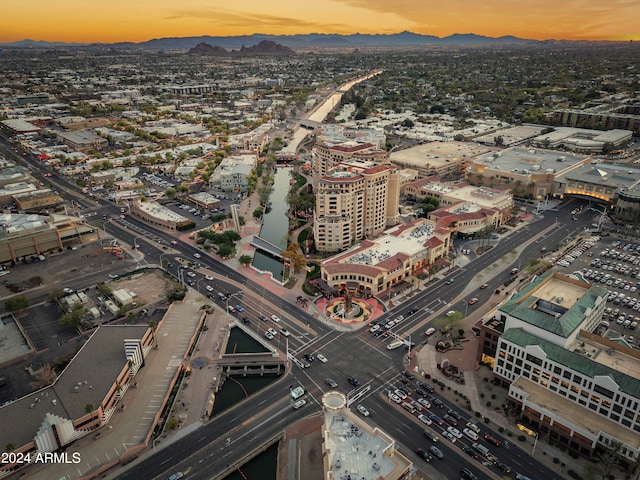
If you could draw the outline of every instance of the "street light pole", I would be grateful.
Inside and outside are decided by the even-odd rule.
[[[538,436],[538,432],[534,432],[535,434],[534,444],[533,447],[532,452],[532,456],[534,456],[535,452],[536,444],[537,446]]]

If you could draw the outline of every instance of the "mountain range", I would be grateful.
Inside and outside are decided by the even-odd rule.
[[[255,45],[263,41],[271,41],[294,50],[305,50],[321,48],[361,48],[374,47],[378,48],[430,46],[454,46],[469,45],[496,46],[514,44],[523,45],[540,43],[540,41],[524,39],[512,36],[490,37],[473,34],[455,34],[445,37],[426,35],[405,31],[393,34],[358,34],[345,35],[316,33],[291,35],[276,35],[258,34],[239,36],[208,36],[159,38],[137,43],[131,42],[82,44],[76,43],[52,42],[28,40],[4,44],[1,46],[8,48],[90,47],[129,50],[189,50],[203,43],[227,49],[238,49]]]

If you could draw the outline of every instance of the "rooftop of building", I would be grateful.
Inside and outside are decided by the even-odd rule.
[[[474,163],[484,165],[487,170],[500,171],[521,174],[550,173],[558,173],[564,171],[588,160],[588,156],[550,150],[518,147],[514,147],[482,155],[474,159]]]
[[[588,164],[571,170],[564,174],[559,176],[558,180],[566,181],[570,180],[600,185],[604,185],[614,188],[634,188],[640,181],[640,169],[634,168],[624,165]]]
[[[402,264],[406,259],[422,251],[432,238],[435,231],[434,223],[425,219],[417,219],[409,223],[388,229],[382,236],[374,240],[366,240],[353,249],[326,261],[323,265],[338,264],[343,264],[371,266],[377,266],[381,268],[390,269],[397,263]]]
[[[0,212],[0,239],[20,232],[28,231],[34,229],[40,229],[46,226],[50,217],[33,214],[20,214]]]
[[[546,127],[538,125],[520,125],[494,131],[474,138],[474,141],[487,145],[495,145],[495,140],[499,135],[503,140],[503,145],[508,146],[514,145],[533,138],[537,137]]]
[[[602,431],[609,436],[617,439],[634,448],[638,447],[638,434],[632,431],[586,407],[582,406],[523,377],[519,377],[511,386],[521,389],[528,394],[527,401],[544,409],[563,419],[593,436],[598,437]]]
[[[598,297],[606,298],[607,292],[604,288],[571,278],[556,272],[548,272],[536,278],[502,305],[499,310],[519,320],[565,338],[569,337],[583,322],[587,311],[593,308],[594,303]]]
[[[62,132],[57,135],[62,138],[68,141],[72,142],[76,144],[85,144],[89,145],[95,142],[107,142],[107,140],[102,138],[98,135],[92,130],[80,130],[68,132]]]
[[[375,480],[383,478],[399,478],[411,465],[408,459],[395,450],[395,441],[376,428],[371,428],[367,423],[362,421],[346,408],[327,407],[326,404],[337,400],[326,396],[322,398],[325,405],[323,436],[327,457],[325,464],[329,473],[333,471],[333,478],[349,478],[361,480]],[[331,396],[338,392],[330,392]]]
[[[445,192],[448,199],[457,199],[464,202],[471,202],[485,208],[497,208],[506,201],[513,203],[512,196],[510,190],[503,188],[480,187],[469,185],[453,189],[451,191]]]
[[[132,339],[141,339],[149,327],[145,325],[106,325],[97,329],[59,376],[54,384],[0,408],[0,423],[4,426],[0,431],[0,442],[4,444],[13,443],[20,446],[32,441],[44,419],[46,413],[51,413],[71,420],[75,420],[85,415],[88,403],[97,409],[127,362],[123,340]]]
[[[390,158],[392,162],[404,165],[413,166],[429,166],[435,168],[451,162],[455,162],[471,159],[483,154],[494,151],[494,149],[476,143],[451,141],[452,142],[429,142],[402,150],[397,151],[390,153]]]
[[[540,136],[535,140],[539,142],[549,141],[552,145],[560,142],[574,146],[579,147],[583,144],[587,146],[598,144],[610,143],[615,144],[627,140],[633,135],[633,131],[618,129],[612,129],[606,131],[571,127],[555,127],[552,132]]]
[[[28,192],[33,191],[37,189],[37,187],[30,183],[24,182],[15,182],[17,183],[6,184],[0,191],[0,196],[13,195],[20,193]]]
[[[566,349],[525,331],[521,328],[509,328],[502,334],[502,339],[524,348],[531,345],[535,345],[543,351],[548,360],[565,366],[576,372],[592,379],[598,376],[608,377],[616,383],[621,391],[635,398],[640,398],[640,354],[632,349],[606,339],[597,340],[597,336],[583,330],[577,338],[575,344]]]
[[[173,222],[178,223],[187,222],[190,220],[158,203],[151,201],[145,202],[137,202],[136,207],[145,213],[151,216],[159,219]]]

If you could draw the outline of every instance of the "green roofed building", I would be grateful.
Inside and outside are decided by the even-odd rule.
[[[606,305],[607,290],[583,281],[557,273],[550,272],[536,279],[497,309],[496,318],[504,324],[504,333],[499,337],[493,372],[496,381],[509,388],[508,401],[519,409],[522,421],[541,436],[587,456],[609,449],[620,443],[619,455],[622,467],[631,470],[640,453],[640,352],[621,343],[606,339],[592,333],[599,324]]]

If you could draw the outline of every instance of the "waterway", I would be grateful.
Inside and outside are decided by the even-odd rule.
[[[254,479],[265,480],[276,480],[278,448],[279,443],[275,443],[264,452],[260,454],[241,467],[239,470],[234,472],[227,476],[224,480],[250,480]]]
[[[286,198],[289,190],[291,177],[290,175],[291,167],[278,167],[275,172],[273,188],[270,197],[271,208],[269,212],[264,215],[262,224],[259,236],[265,240],[285,250],[287,247],[287,237],[289,224],[288,215],[288,204]],[[255,252],[253,266],[260,271],[267,271],[272,273],[275,280],[282,282],[283,278],[284,268],[282,260],[259,251]]]
[[[289,188],[290,174],[291,167],[277,168],[274,180],[274,185],[270,197],[271,209],[269,213],[265,214],[259,236],[265,240],[286,250],[287,246],[288,220],[287,214],[289,208],[286,198]],[[380,73],[380,71],[376,71],[357,79],[349,81],[338,88],[321,104],[311,113],[306,118],[321,123],[340,100],[343,94],[355,85]],[[275,280],[282,282],[284,278],[284,268],[282,260],[257,250],[254,256],[253,266],[260,271],[271,272]],[[298,146],[310,131],[302,127],[298,127],[289,141],[287,146],[281,151],[285,153],[296,153]]]

